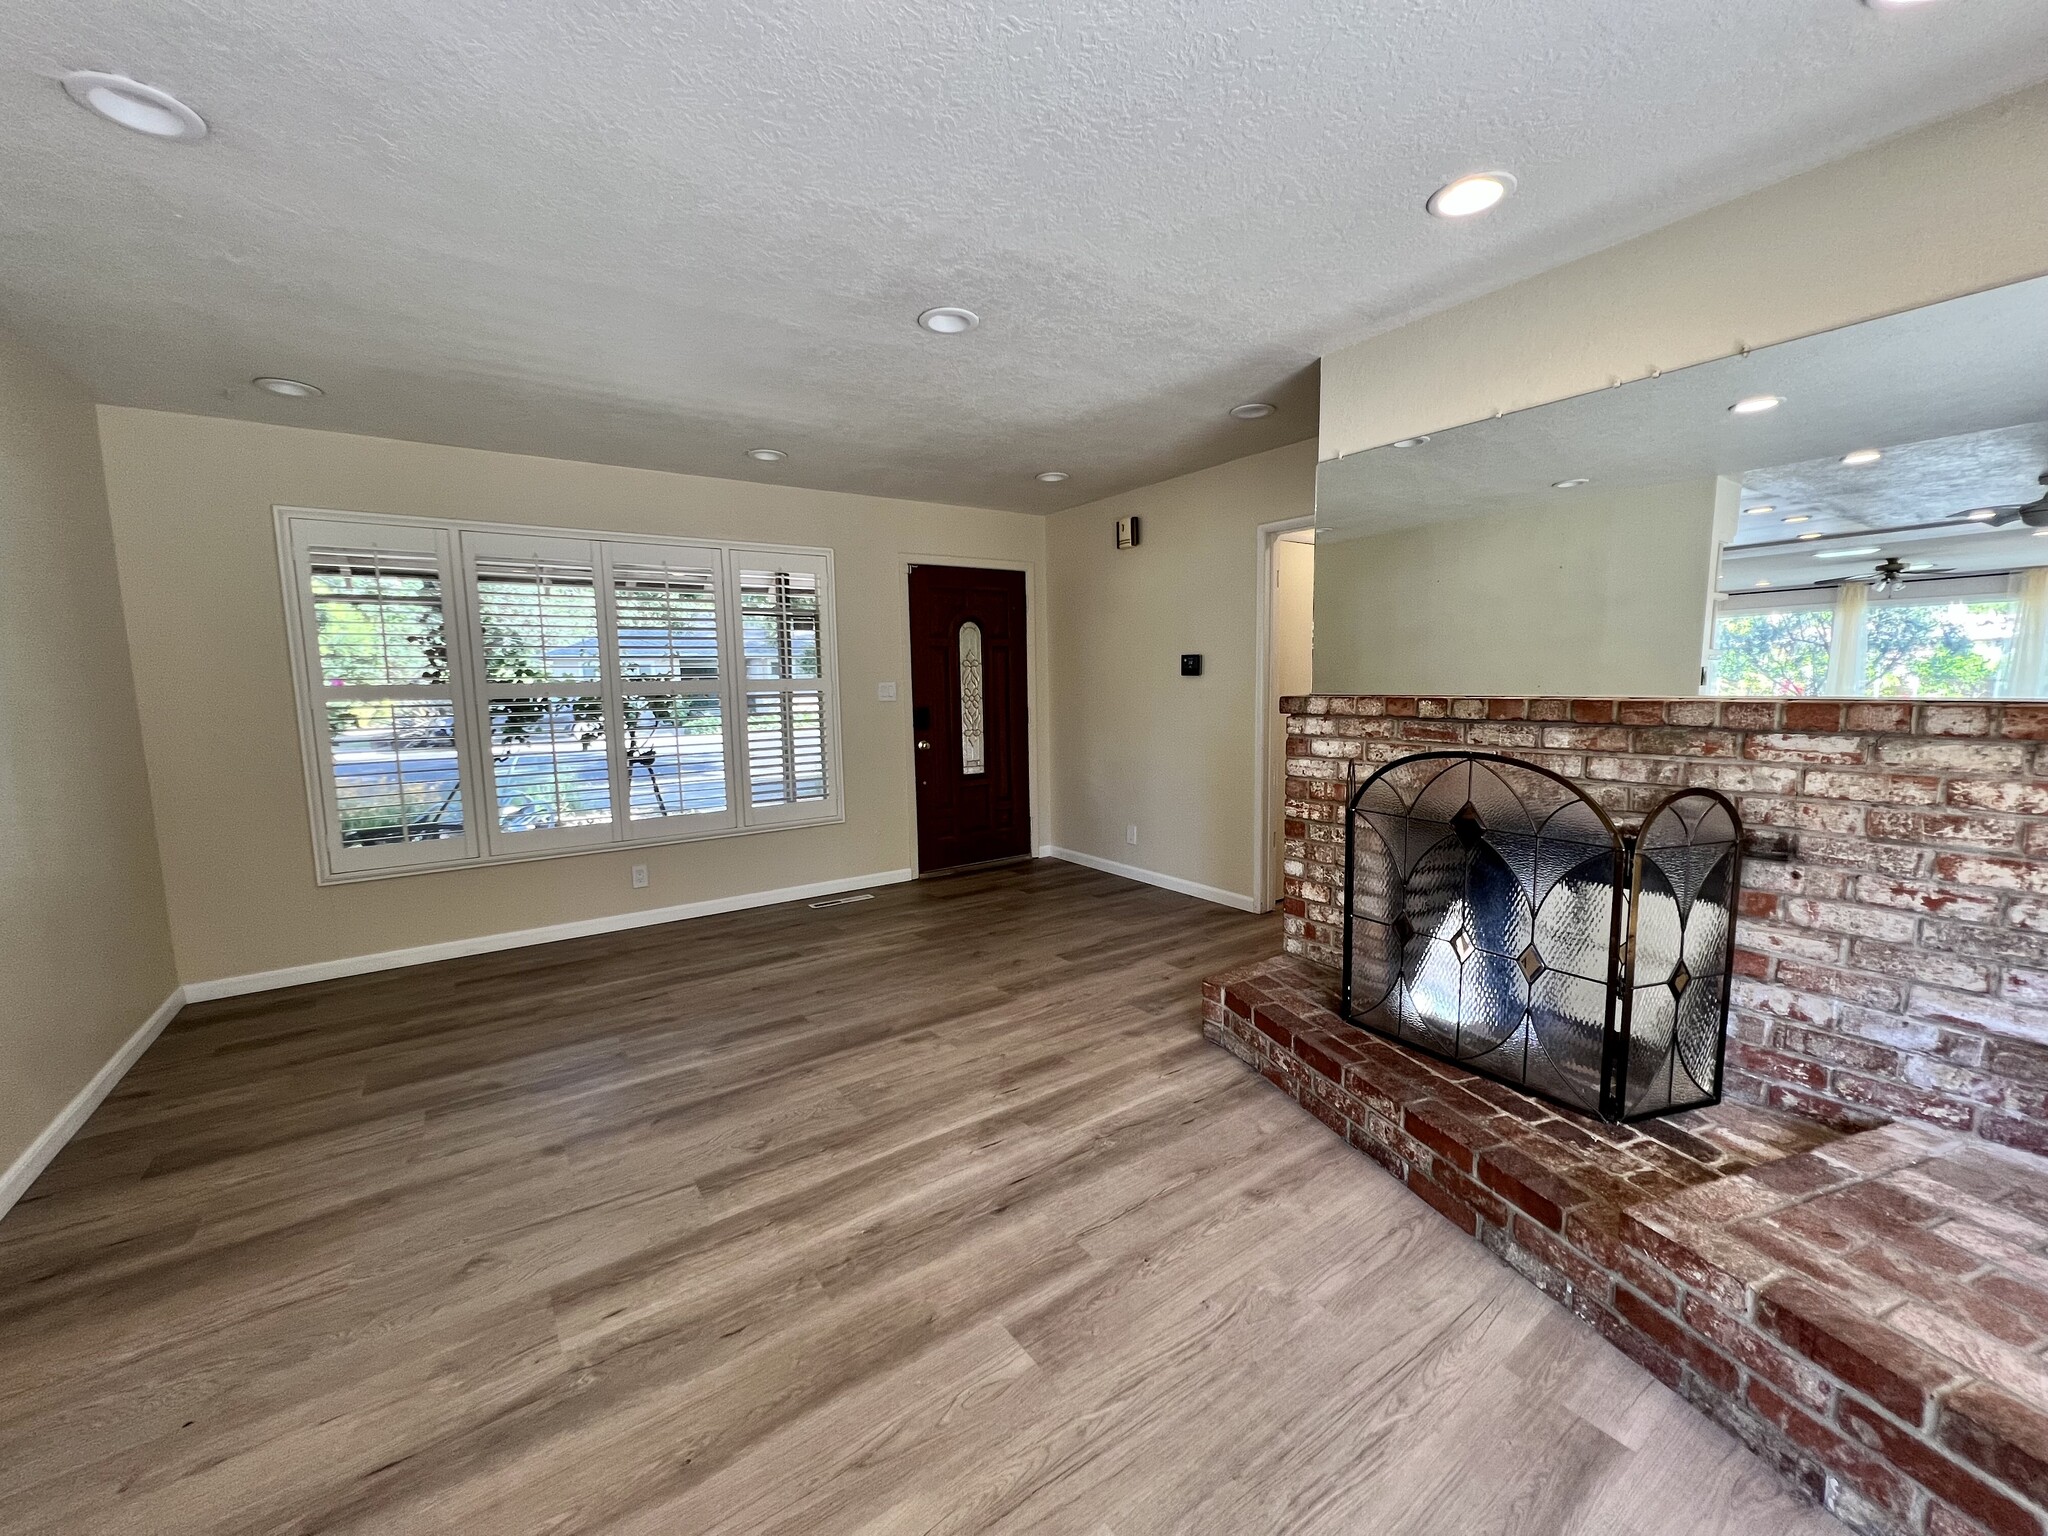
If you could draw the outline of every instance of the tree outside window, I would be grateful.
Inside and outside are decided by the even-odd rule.
[[[1829,670],[1832,611],[1828,608],[1740,611],[1721,614],[1716,627],[1712,689],[1717,694],[1752,696],[1805,696],[1823,693]]]
[[[2006,597],[1977,600],[1872,603],[1866,626],[1866,667],[1862,692],[1879,697],[1987,698],[1996,695],[2002,671],[2009,659],[2018,624],[2018,605]]]

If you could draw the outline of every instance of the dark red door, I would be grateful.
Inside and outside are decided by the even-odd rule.
[[[1029,854],[1030,850],[1028,730],[1024,576],[1022,572],[929,565],[914,567],[909,575],[912,652],[912,720],[915,738],[919,859],[921,873]]]

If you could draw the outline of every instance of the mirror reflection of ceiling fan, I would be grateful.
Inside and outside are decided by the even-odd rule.
[[[1948,521],[1964,521],[1992,527],[2000,527],[2017,520],[2030,527],[2048,527],[2048,490],[2041,497],[2029,503],[1980,508],[1952,514]],[[2048,472],[2038,477],[2038,483],[2048,488]]]
[[[1879,561],[1870,573],[1846,575],[1817,581],[1814,585],[1823,587],[1860,583],[1870,584],[1875,593],[1884,594],[1900,590],[1908,575],[1919,576],[1943,574],[1955,568],[1930,562],[1907,562],[1895,557],[1888,557]]]

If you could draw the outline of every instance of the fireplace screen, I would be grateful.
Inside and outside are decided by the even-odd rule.
[[[1635,824],[1620,825],[1568,780],[1546,770],[1490,754],[1445,752],[1407,757],[1379,770],[1350,793],[1346,826],[1344,1008],[1352,1023],[1610,1122],[1638,1119],[1719,1101],[1740,861],[1740,820],[1728,799],[1705,788],[1674,791]]]

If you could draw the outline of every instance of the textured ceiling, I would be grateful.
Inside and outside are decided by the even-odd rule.
[[[1770,504],[1778,516],[1804,515],[1822,531],[1899,527],[1944,519],[1975,508],[2030,503],[2043,495],[2043,477],[2048,475],[2048,421],[2031,421],[2020,425],[1885,447],[1883,461],[1871,466],[1844,466],[1837,455],[1758,471],[1743,478],[1745,505]],[[2048,394],[2048,355],[2036,363]],[[1747,518],[1751,525],[1770,523],[1772,517]]]
[[[111,401],[693,472],[1046,511],[1314,434],[1314,359],[1332,346],[1522,277],[2048,76],[2048,7],[2037,0],[1968,0],[1885,13],[1848,0],[1562,0],[1506,6],[1498,0],[1009,0],[736,0],[693,6],[612,0],[45,0],[0,11],[0,316]],[[71,67],[122,71],[177,92],[215,127],[198,147],[150,142],[81,113],[54,84]],[[1493,165],[1519,174],[1521,193],[1485,221],[1457,227],[1421,215],[1425,195],[1453,174]],[[918,310],[950,302],[984,314],[979,332],[942,341],[914,328]],[[249,391],[258,372],[310,377],[328,397],[295,405]],[[1233,423],[1228,406],[1262,397],[1283,407],[1265,423]],[[777,467],[741,459],[756,444],[789,451]],[[1031,481],[1048,466],[1072,472],[1059,488]]]

